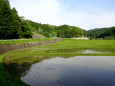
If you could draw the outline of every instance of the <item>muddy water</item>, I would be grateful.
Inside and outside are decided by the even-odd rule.
[[[35,56],[25,56],[27,57],[22,56],[22,58],[16,59],[4,64],[4,67],[13,75],[20,78],[22,81],[32,86],[115,86],[115,56],[37,56],[33,55]],[[95,51],[88,50],[84,50],[86,51],[83,53],[91,52],[91,53]],[[48,51],[46,52],[50,52],[52,51]],[[99,51],[96,53],[100,53]]]

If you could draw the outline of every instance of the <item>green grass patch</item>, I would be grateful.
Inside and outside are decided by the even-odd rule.
[[[13,76],[8,73],[4,68],[2,64],[2,59],[4,55],[0,55],[0,86],[30,86],[26,84],[21,81],[20,79]]]
[[[54,39],[48,38],[45,38],[41,39],[24,39],[12,40],[0,40],[0,44],[12,44],[23,43],[32,42],[45,41],[52,41]]]
[[[94,48],[110,48],[108,49],[113,48],[115,49],[115,45],[114,47],[115,43],[115,40],[83,40],[69,39],[63,39],[65,41],[58,42],[50,45],[42,46],[39,47],[43,48],[53,48],[51,47],[56,48],[83,48],[87,49]]]

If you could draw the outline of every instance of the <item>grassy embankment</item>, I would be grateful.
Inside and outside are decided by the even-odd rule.
[[[50,41],[54,39],[46,38],[42,38],[44,39],[25,39],[13,40],[0,40],[0,44],[12,44],[23,43],[32,42],[45,41]]]

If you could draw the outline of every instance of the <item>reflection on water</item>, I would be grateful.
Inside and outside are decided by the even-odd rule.
[[[26,49],[14,51],[14,53],[37,53],[35,54],[40,53],[114,53],[115,51],[115,49],[114,48],[102,49],[103,48],[99,49],[101,48],[97,49],[99,48],[95,49],[87,49],[73,48],[57,48],[59,49],[55,48],[50,48],[52,49],[48,48],[30,48]]]
[[[76,48],[72,49],[56,49],[46,50],[45,53],[114,53],[115,51],[114,49],[79,49]]]
[[[30,57],[30,56],[28,57],[24,57],[14,60],[11,61],[7,63],[4,63],[5,68],[12,74],[15,76],[20,77],[22,81],[32,86],[115,86],[115,56],[67,56],[69,57],[63,56],[36,56]]]
[[[29,70],[31,66],[30,63],[25,62],[21,64],[15,63],[11,63],[6,65],[5,63],[4,66],[6,69],[7,71],[8,69],[8,72],[12,74],[14,76],[21,78],[21,77],[26,75]]]

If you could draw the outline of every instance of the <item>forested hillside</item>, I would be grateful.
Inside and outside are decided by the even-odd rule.
[[[96,38],[110,39],[115,39],[115,27],[110,27],[108,28],[102,28],[94,29],[87,31],[87,36],[93,38],[97,39]]]
[[[47,37],[55,36],[56,37],[67,38],[76,37],[80,37],[85,35],[86,31],[78,27],[66,25],[57,26],[53,25],[45,24],[38,23],[28,20],[27,21],[30,25],[30,26],[35,29],[32,30],[36,31],[41,34]]]
[[[17,12],[15,8],[11,9],[10,5],[8,0],[0,0],[0,39],[15,39],[26,38],[30,38],[32,37],[32,33],[35,32],[36,32],[43,35],[47,37],[54,37],[52,36],[66,38],[76,37],[80,37],[85,35],[85,31],[82,29],[74,26],[64,25],[58,26],[46,24],[43,24],[35,22],[29,20],[25,20],[23,17],[19,17]]]

